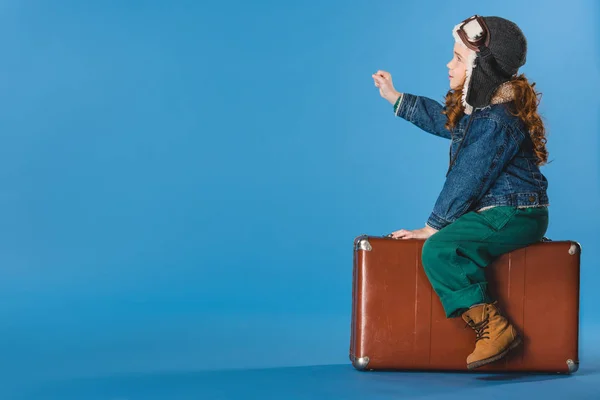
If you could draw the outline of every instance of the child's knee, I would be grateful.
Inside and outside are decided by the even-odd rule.
[[[434,238],[435,234],[426,240],[423,245],[422,249],[421,260],[423,265],[426,270],[429,270],[440,264],[440,260],[445,251],[447,251],[447,246],[443,245],[437,238]]]

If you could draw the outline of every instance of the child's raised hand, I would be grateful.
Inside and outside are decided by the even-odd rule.
[[[378,70],[373,76],[375,86],[379,88],[380,95],[391,103],[394,104],[400,95],[400,93],[396,91],[393,85],[392,77],[390,73],[382,70]]]

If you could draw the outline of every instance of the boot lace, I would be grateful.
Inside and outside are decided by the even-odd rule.
[[[484,336],[488,333],[487,329],[489,324],[489,317],[485,316],[487,317],[479,323],[472,322],[474,321],[470,320],[465,327],[471,327],[476,333],[476,342],[483,339],[489,339],[489,336]]]

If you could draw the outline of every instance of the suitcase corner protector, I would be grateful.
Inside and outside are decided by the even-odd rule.
[[[582,247],[580,243],[575,241],[572,241],[572,243],[569,249],[569,254],[571,255],[580,254],[582,249]]]
[[[350,354],[350,358],[355,369],[356,369],[361,371],[366,370],[370,360],[367,356],[358,358]]]
[[[358,237],[357,237],[355,241],[355,250],[359,250],[370,251],[372,250],[372,246],[369,242],[368,237],[367,235],[362,235]]]
[[[568,368],[568,370],[570,374],[577,372],[579,368],[579,361],[569,359],[566,361]]]

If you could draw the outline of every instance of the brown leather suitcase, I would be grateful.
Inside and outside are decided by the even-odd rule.
[[[421,251],[425,239],[400,239],[362,235],[354,239],[354,254],[350,351],[350,360],[357,370],[413,370],[466,371],[466,357],[475,349],[475,332],[466,327],[462,318],[446,318],[440,301],[428,280],[421,263]],[[502,255],[486,268],[490,293],[498,302],[501,312],[516,326],[523,338],[523,343],[503,359],[479,368],[474,371],[572,373],[578,370],[580,244],[573,241],[551,241],[546,238],[540,242]]]

